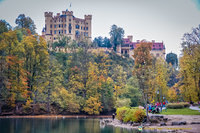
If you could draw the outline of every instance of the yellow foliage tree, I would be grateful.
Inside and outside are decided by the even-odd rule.
[[[167,96],[168,94],[168,100],[171,102],[176,102],[178,98],[177,94],[176,89],[175,87],[171,87],[168,91]]]
[[[102,102],[100,102],[98,97],[91,97],[87,100],[86,101],[86,105],[83,110],[90,115],[94,114],[95,115],[99,115],[102,110],[101,103]]]

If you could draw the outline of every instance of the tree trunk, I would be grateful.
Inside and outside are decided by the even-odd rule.
[[[0,103],[0,116],[2,112],[2,105]]]
[[[47,104],[47,109],[49,115],[50,113],[50,82],[49,84],[48,91]]]

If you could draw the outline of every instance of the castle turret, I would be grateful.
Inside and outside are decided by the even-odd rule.
[[[92,15],[86,15],[84,16],[86,28],[86,34],[88,35],[85,35],[89,38],[91,38],[92,32],[91,34],[92,29],[91,24],[92,26],[92,20],[91,22],[92,18]]]

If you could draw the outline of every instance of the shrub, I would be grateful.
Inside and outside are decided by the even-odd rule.
[[[128,109],[126,112],[125,117],[124,115],[123,122],[125,122],[134,121],[134,117],[135,109]]]
[[[142,122],[144,118],[146,115],[144,111],[145,110],[140,109],[136,109],[138,110],[135,110],[133,117],[134,118],[134,122]]]
[[[143,120],[146,115],[144,110],[136,108],[132,108],[123,107],[119,108],[118,107],[116,114],[117,112],[117,114],[116,118],[121,121],[126,122],[124,123],[131,122],[142,122]]]
[[[123,120],[125,116],[126,111],[130,108],[124,107],[120,107],[122,108],[117,108],[116,115],[117,113],[116,117],[118,120],[123,121]]]
[[[189,108],[190,106],[190,104],[186,102],[180,102],[181,105],[182,103],[185,108]]]
[[[187,108],[191,105],[185,102],[181,102],[183,103],[171,103],[167,104],[167,108],[172,109],[176,109]]]

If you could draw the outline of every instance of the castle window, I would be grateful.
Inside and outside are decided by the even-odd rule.
[[[61,33],[59,29],[59,35]]]
[[[50,28],[52,28],[52,24],[51,23]]]
[[[52,34],[52,30],[50,30],[50,34]]]
[[[88,27],[86,27],[86,30],[88,30]]]
[[[68,20],[71,21],[71,19]]]
[[[85,31],[84,36],[88,37],[88,33],[86,32]]]
[[[54,30],[54,34],[56,34],[56,30]]]
[[[54,36],[54,41],[56,39]]]
[[[82,27],[81,25],[81,29],[82,31]]]
[[[67,34],[67,31],[65,29],[65,34]]]
[[[69,32],[71,35],[71,30],[72,28],[71,23],[69,23]]]
[[[62,33],[63,35],[63,31],[62,29]]]
[[[57,20],[53,21],[56,22],[56,21]]]
[[[60,29],[60,25],[59,23],[59,27]]]
[[[85,24],[88,25],[88,23]]]
[[[63,28],[63,23],[62,26]]]
[[[56,25],[54,25],[54,28],[56,28]]]
[[[66,29],[66,25],[65,23],[65,27]]]
[[[79,29],[79,25],[76,25],[76,29]]]
[[[85,26],[84,29],[85,31]]]

